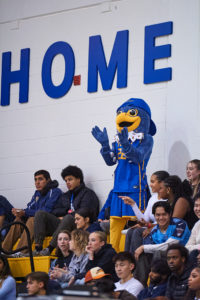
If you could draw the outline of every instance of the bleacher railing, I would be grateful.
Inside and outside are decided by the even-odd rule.
[[[0,251],[8,256],[18,252],[20,252],[25,249],[28,249],[29,255],[30,260],[31,270],[33,273],[35,271],[34,264],[33,256],[32,251],[32,246],[29,229],[27,227],[24,223],[17,221],[4,225],[0,230]],[[8,251],[3,249],[2,247],[2,243],[3,239],[2,238],[2,234],[1,234],[4,229],[9,228],[12,226],[16,225],[18,224],[23,227],[26,232],[28,246],[24,246],[15,250]]]

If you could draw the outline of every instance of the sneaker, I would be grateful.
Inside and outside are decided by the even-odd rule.
[[[34,250],[33,252],[32,250],[32,255],[35,256],[40,256],[40,251]]]
[[[39,251],[39,256],[50,256],[50,253],[49,248],[44,248],[43,250]]]
[[[126,230],[122,230],[121,233],[122,234],[126,235],[128,231],[128,229],[124,229]]]
[[[11,258],[15,258],[26,257],[26,254],[25,254],[21,252],[17,252],[8,256]]]

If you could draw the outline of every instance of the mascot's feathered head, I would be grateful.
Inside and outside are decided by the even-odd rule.
[[[135,131],[133,132],[138,132],[147,133],[153,136],[156,132],[156,128],[155,124],[151,119],[151,112],[150,108],[146,102],[144,100],[135,98],[131,98],[122,104],[117,110],[117,114],[116,121],[117,129],[120,133],[125,126],[126,128],[127,126],[128,132]]]

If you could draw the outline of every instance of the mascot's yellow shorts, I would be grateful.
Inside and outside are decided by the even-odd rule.
[[[124,228],[126,224],[127,220],[133,219],[130,217],[112,217],[111,215],[110,220],[110,243],[112,246],[116,251],[117,252],[119,252],[119,245],[121,237],[121,232]]]

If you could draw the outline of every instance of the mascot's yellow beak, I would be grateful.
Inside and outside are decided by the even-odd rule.
[[[136,109],[131,109],[127,112],[121,112],[119,111],[116,118],[116,123],[117,129],[120,133],[124,127],[127,127],[128,131],[129,132],[130,132],[136,129],[140,124],[141,120],[140,116],[138,116],[138,110]]]

